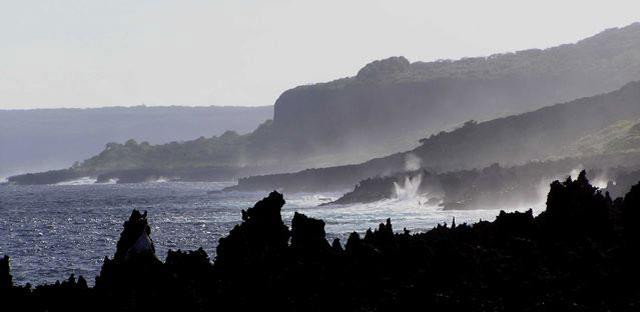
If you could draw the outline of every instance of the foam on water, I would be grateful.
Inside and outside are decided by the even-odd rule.
[[[375,227],[389,217],[392,221],[395,230],[399,231],[405,228],[414,232],[426,231],[439,224],[445,223],[449,224],[454,217],[457,223],[473,223],[483,220],[493,220],[500,210],[494,209],[456,210],[445,210],[440,206],[428,204],[428,197],[418,196],[413,198],[402,198],[388,199],[370,203],[339,206],[326,206],[303,209],[304,213],[310,216],[322,218],[327,224],[327,233],[346,234],[354,231],[362,232]],[[536,207],[530,206],[524,206],[505,210],[512,211],[525,211],[531,208],[537,211]]]
[[[67,186],[72,185],[85,185],[94,184],[98,181],[97,180],[96,178],[88,177],[83,177],[78,179],[56,183],[55,185]]]
[[[287,203],[296,207],[316,207],[322,204],[328,203],[333,201],[339,198],[343,194],[337,193],[318,194],[306,193],[302,193],[298,194],[291,194],[287,199]]]

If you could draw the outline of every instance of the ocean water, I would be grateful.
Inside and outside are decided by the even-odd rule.
[[[194,250],[202,246],[213,260],[217,241],[225,236],[234,225],[240,222],[241,210],[252,207],[255,202],[268,195],[268,192],[212,192],[230,185],[232,183],[198,183],[164,182],[129,184],[94,184],[90,181],[77,181],[60,185],[28,186],[0,185],[0,256],[7,254],[11,257],[12,273],[16,284],[30,283],[35,285],[65,279],[71,274],[83,275],[91,285],[99,271],[105,256],[112,256],[124,222],[133,209],[146,210],[152,229],[151,235],[159,258],[164,260],[168,249]],[[494,219],[498,210],[444,211],[438,208],[420,205],[417,198],[392,199],[374,203],[344,206],[317,206],[327,200],[336,198],[341,194],[285,194],[286,205],[283,209],[283,217],[288,224],[295,211],[325,220],[328,239],[336,237],[344,239],[353,231],[363,232],[390,218],[395,230],[399,231],[405,228],[415,232],[428,230],[439,223],[450,222],[455,217],[457,223]]]

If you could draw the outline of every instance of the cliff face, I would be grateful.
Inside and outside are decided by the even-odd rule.
[[[585,156],[593,153],[584,154],[574,151],[573,144],[580,141],[586,135],[600,130],[621,120],[635,119],[640,117],[640,82],[633,82],[614,92],[576,100],[543,108],[535,111],[479,123],[467,122],[461,127],[449,132],[442,132],[419,141],[421,145],[411,151],[375,159],[355,165],[341,166],[307,170],[296,173],[250,177],[239,180],[238,186],[231,189],[244,190],[260,190],[280,188],[289,192],[298,191],[335,191],[353,187],[356,183],[367,178],[404,171],[412,158],[416,158],[419,166],[438,172],[484,167],[495,162],[508,165],[515,165],[534,160],[573,156]],[[626,153],[633,150],[635,137],[633,131],[626,138],[623,145],[626,148],[615,150]],[[622,159],[607,163],[611,166],[625,165],[628,160]]]
[[[576,43],[543,50],[533,50],[453,61],[419,62],[411,63],[403,57],[395,57],[371,63],[362,68],[356,76],[325,83],[298,87],[284,92],[274,104],[274,130],[295,147],[317,153],[347,150],[351,148],[370,149],[382,154],[409,147],[422,135],[447,128],[470,119],[482,120],[535,109],[556,103],[615,90],[628,82],[640,79],[640,23],[623,28],[607,30],[595,36]]]

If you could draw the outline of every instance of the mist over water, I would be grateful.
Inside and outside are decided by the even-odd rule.
[[[422,159],[412,153],[408,153],[405,158],[405,171],[414,171],[420,169],[422,164]]]

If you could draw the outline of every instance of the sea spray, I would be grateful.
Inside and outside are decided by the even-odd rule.
[[[608,186],[609,182],[616,183],[609,178],[609,174],[608,170],[604,169],[600,171],[596,171],[597,174],[591,180],[591,185],[596,187],[600,189],[604,189]],[[586,168],[582,165],[579,166],[571,170],[569,174],[572,180],[576,180],[580,172]],[[562,181],[564,177],[559,177],[555,179]]]
[[[412,153],[408,153],[405,158],[405,171],[414,171],[420,169],[422,164],[422,159],[414,154]]]
[[[97,183],[97,179],[92,177],[86,177],[78,178],[78,179],[61,182],[56,183],[55,185],[64,186],[83,185],[89,185]]]
[[[584,166],[583,165],[579,165],[579,166],[571,170],[569,174],[572,180],[576,180],[578,177],[581,171],[584,170]]]
[[[422,180],[422,174],[417,175],[412,177],[410,176],[406,176],[402,185],[401,185],[396,182],[393,183],[395,192],[396,199],[412,199],[417,197],[419,188],[421,184]]]

